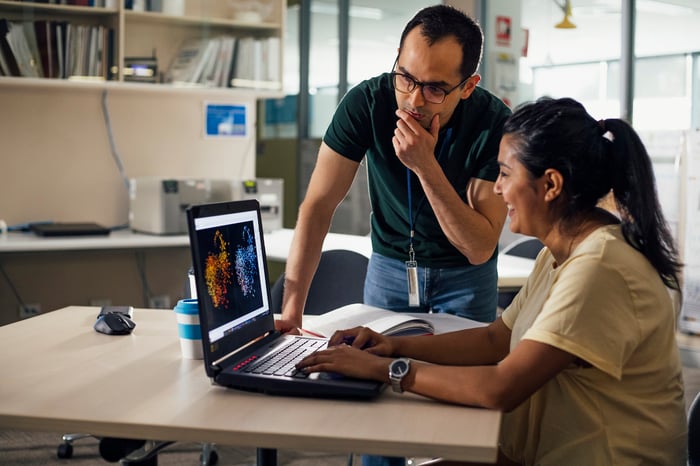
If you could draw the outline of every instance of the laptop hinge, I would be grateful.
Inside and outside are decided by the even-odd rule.
[[[281,332],[274,330],[265,334],[250,341],[244,345],[237,349],[225,355],[219,359],[213,362],[212,368],[218,373],[221,369],[220,364],[221,362],[250,347],[259,344],[263,344],[270,340],[278,338]]]

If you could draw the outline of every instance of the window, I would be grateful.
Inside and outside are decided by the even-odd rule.
[[[620,93],[623,85],[633,85],[634,95],[632,122],[637,130],[680,130],[698,126],[698,101],[693,108],[693,84],[700,80],[695,55],[700,48],[700,36],[696,32],[700,19],[700,3],[692,0],[636,0],[634,83],[621,83],[620,57],[622,42],[622,0],[573,0],[573,14],[571,19],[577,28],[560,30],[553,27],[561,15],[555,1],[522,0],[522,24],[529,32],[528,57],[521,61],[521,75],[531,73],[532,83],[521,90],[521,101],[532,100],[544,95],[556,97],[569,96],[581,101],[596,118],[620,116]]]

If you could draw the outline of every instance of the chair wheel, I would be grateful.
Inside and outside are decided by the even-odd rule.
[[[205,460],[201,454],[200,457],[201,465],[211,466],[215,466],[218,462],[218,454],[215,450],[211,450],[209,454],[207,459]]]
[[[61,459],[67,459],[72,457],[73,453],[73,448],[71,444],[67,443],[63,443],[58,446],[57,451],[57,457]]]

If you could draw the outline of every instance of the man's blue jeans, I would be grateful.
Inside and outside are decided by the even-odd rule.
[[[386,309],[403,312],[422,312],[449,313],[483,322],[491,322],[496,319],[497,297],[497,269],[495,260],[479,266],[439,268],[418,267],[420,307],[408,307],[408,288],[405,262],[373,253],[369,261],[364,291],[364,303]]]

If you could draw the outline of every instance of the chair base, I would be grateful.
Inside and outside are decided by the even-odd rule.
[[[108,462],[118,462],[123,466],[158,466],[158,453],[163,449],[176,442],[168,441],[136,440],[105,437],[99,439],[100,443],[99,448],[101,457]],[[92,435],[75,433],[62,435],[62,442],[57,449],[57,457],[61,459],[70,459],[73,454],[73,442],[84,438],[93,437]],[[213,443],[203,443],[200,458],[200,466],[215,466],[218,461],[218,456]]]

